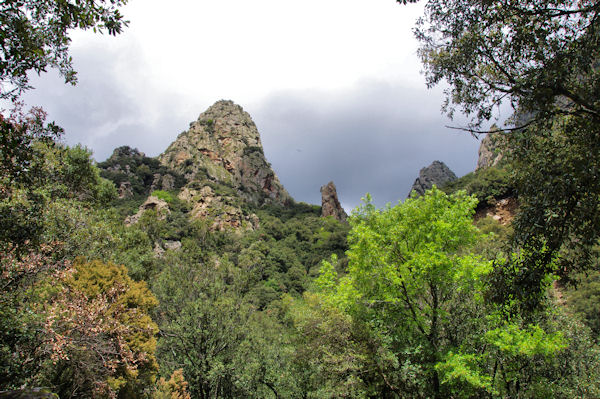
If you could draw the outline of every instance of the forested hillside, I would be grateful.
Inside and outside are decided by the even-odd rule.
[[[13,107],[0,116],[0,397],[125,398],[600,398],[600,178],[599,2],[477,2],[429,0],[416,34],[429,85],[449,81],[447,104],[472,117],[467,131],[482,139],[477,170],[458,178],[440,161],[431,165],[446,182],[437,188],[422,170],[410,197],[378,209],[368,193],[348,217],[341,207],[333,182],[322,187],[323,206],[294,201],[265,157],[258,129],[249,114],[232,101],[220,100],[206,110],[157,157],[149,157],[132,147],[119,146],[105,162],[95,162],[89,149],[62,143],[63,129],[48,121],[43,109],[25,110],[18,98],[29,89],[27,72],[57,67],[68,81],[75,77],[68,57],[69,29],[95,28],[117,35],[125,24],[119,11],[122,1],[9,3],[0,4],[2,34],[15,40],[3,42],[0,93]],[[504,127],[484,128],[501,100],[511,101],[515,114]]]

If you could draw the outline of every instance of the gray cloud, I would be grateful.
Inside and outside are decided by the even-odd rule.
[[[472,171],[475,166],[479,142],[467,134],[448,129],[443,126],[453,123],[440,114],[441,92],[409,88],[377,81],[365,81],[350,89],[337,92],[282,92],[269,97],[251,111],[261,133],[266,154],[282,182],[295,199],[312,203],[320,203],[319,187],[331,180],[335,182],[341,202],[348,210],[360,204],[360,198],[369,192],[378,206],[405,198],[420,169],[437,159],[443,161],[459,176]]]
[[[24,98],[27,104],[41,106],[49,113],[49,119],[57,122],[66,132],[64,139],[70,145],[81,143],[93,150],[95,159],[100,161],[106,159],[116,147],[123,145],[135,146],[152,156],[161,153],[179,132],[186,129],[192,117],[184,101],[174,94],[165,92],[144,76],[143,58],[135,46],[125,50],[100,49],[89,46],[84,48],[72,50],[79,81],[76,86],[65,85],[61,77],[54,71],[32,79],[32,83],[35,88],[26,94]]]
[[[459,176],[475,169],[478,142],[467,134],[446,129],[444,125],[452,123],[440,115],[441,91],[407,87],[381,81],[365,80],[348,89],[327,91],[284,91],[270,94],[260,101],[242,105],[252,116],[260,131],[266,155],[284,185],[296,200],[320,204],[319,187],[331,180],[335,182],[341,202],[348,211],[358,205],[366,192],[370,192],[378,206],[405,198],[420,169],[437,159],[443,161]],[[153,82],[145,77],[143,59],[137,48],[114,51],[87,47],[73,51],[80,82],[74,87],[65,85],[60,77],[52,72],[32,81],[36,88],[24,97],[28,104],[44,106],[50,117],[66,129],[65,141],[69,144],[81,143],[93,149],[96,160],[105,160],[116,146],[127,145],[139,148],[150,156],[158,155],[205,109],[217,99],[194,99],[180,97],[161,88],[165,82]]]

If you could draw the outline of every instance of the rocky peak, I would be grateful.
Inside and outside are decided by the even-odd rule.
[[[217,102],[200,115],[196,121],[190,124],[190,129],[182,133],[159,158],[161,163],[183,174],[189,182],[204,182],[209,181],[225,185],[238,191],[245,200],[258,205],[269,203],[284,205],[290,201],[290,197],[265,158],[258,130],[248,113],[240,106],[228,100],[222,100]]]
[[[322,217],[332,216],[336,219],[340,221],[345,222],[347,218],[347,214],[342,207],[338,199],[336,188],[332,180],[326,185],[322,186],[320,190],[322,197]]]
[[[431,189],[435,185],[440,187],[447,183],[457,179],[457,176],[442,162],[436,160],[429,166],[421,169],[419,173],[419,177],[416,179],[410,191],[409,196],[414,191],[419,195],[423,195],[427,189]]]

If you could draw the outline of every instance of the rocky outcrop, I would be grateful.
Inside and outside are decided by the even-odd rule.
[[[240,207],[239,199],[233,195],[219,194],[210,186],[206,185],[200,189],[191,189],[187,187],[183,188],[178,197],[180,199],[194,205],[190,213],[192,218],[199,218],[210,219],[213,221],[212,230],[223,230],[227,228],[250,230],[258,229],[259,225],[259,218],[254,214],[245,214]]]
[[[125,225],[130,226],[138,222],[139,220],[146,211],[151,210],[156,211],[157,215],[159,219],[164,219],[170,212],[167,202],[155,196],[150,196],[139,208],[137,213],[133,215],[129,216],[125,219]]]
[[[265,159],[259,133],[249,114],[231,101],[220,100],[200,115],[197,121],[191,123],[189,130],[180,134],[177,138],[159,158],[162,164],[184,175],[189,182],[201,182],[208,181],[224,184],[238,191],[245,200],[257,205],[268,203],[283,205],[288,204],[291,198],[280,182],[270,165]]]
[[[430,166],[420,169],[419,176],[415,181],[409,193],[409,197],[414,191],[419,195],[423,195],[427,190],[432,188],[434,184],[438,187],[457,179],[457,176],[442,162],[436,160]]]
[[[265,158],[258,130],[248,113],[231,101],[220,100],[203,112],[196,121],[191,123],[189,130],[182,133],[176,139],[159,158],[162,165],[186,177],[187,183],[180,192],[179,198],[190,203],[192,207],[191,217],[214,220],[213,229],[220,230],[231,228],[241,230],[258,228],[257,216],[244,211],[243,202],[258,206],[269,204],[284,206],[290,202],[291,198]],[[163,177],[162,185],[166,184]]]
[[[154,249],[153,248],[154,257],[157,258],[162,258],[167,250],[176,251],[182,248],[182,243],[179,241],[165,240],[167,241],[162,242],[162,244],[155,242]]]
[[[118,191],[118,196],[120,199],[124,199],[133,197],[133,192],[132,188],[131,183],[130,181],[123,181],[122,183],[121,181]]]
[[[478,158],[476,170],[483,169],[497,165],[503,158],[502,148],[504,141],[504,137],[499,134],[487,134],[481,141],[478,153]]]
[[[347,221],[347,215],[340,203],[338,199],[336,188],[332,181],[326,185],[322,186],[320,190],[322,197],[322,217],[332,216],[336,219],[343,222]]]
[[[156,190],[160,190],[169,191],[173,190],[175,186],[175,178],[170,174],[166,174],[162,175],[159,173],[153,174],[153,180],[152,184],[150,188],[150,193]]]
[[[491,218],[503,225],[507,225],[511,223],[517,213],[518,205],[518,200],[513,197],[509,197],[497,201],[493,204],[477,210],[475,216],[475,220],[478,220],[487,217]]]

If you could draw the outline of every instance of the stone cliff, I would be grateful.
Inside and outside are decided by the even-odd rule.
[[[209,218],[214,220],[214,229],[234,228],[255,229],[260,224],[255,214],[247,214],[243,209],[244,202],[257,206],[268,204],[284,206],[293,201],[265,158],[258,130],[248,113],[231,101],[222,100],[217,102],[200,115],[198,119],[190,124],[189,130],[182,133],[176,139],[158,159],[162,165],[184,176],[187,183],[180,191],[178,197],[192,205],[191,216],[195,218]]]

